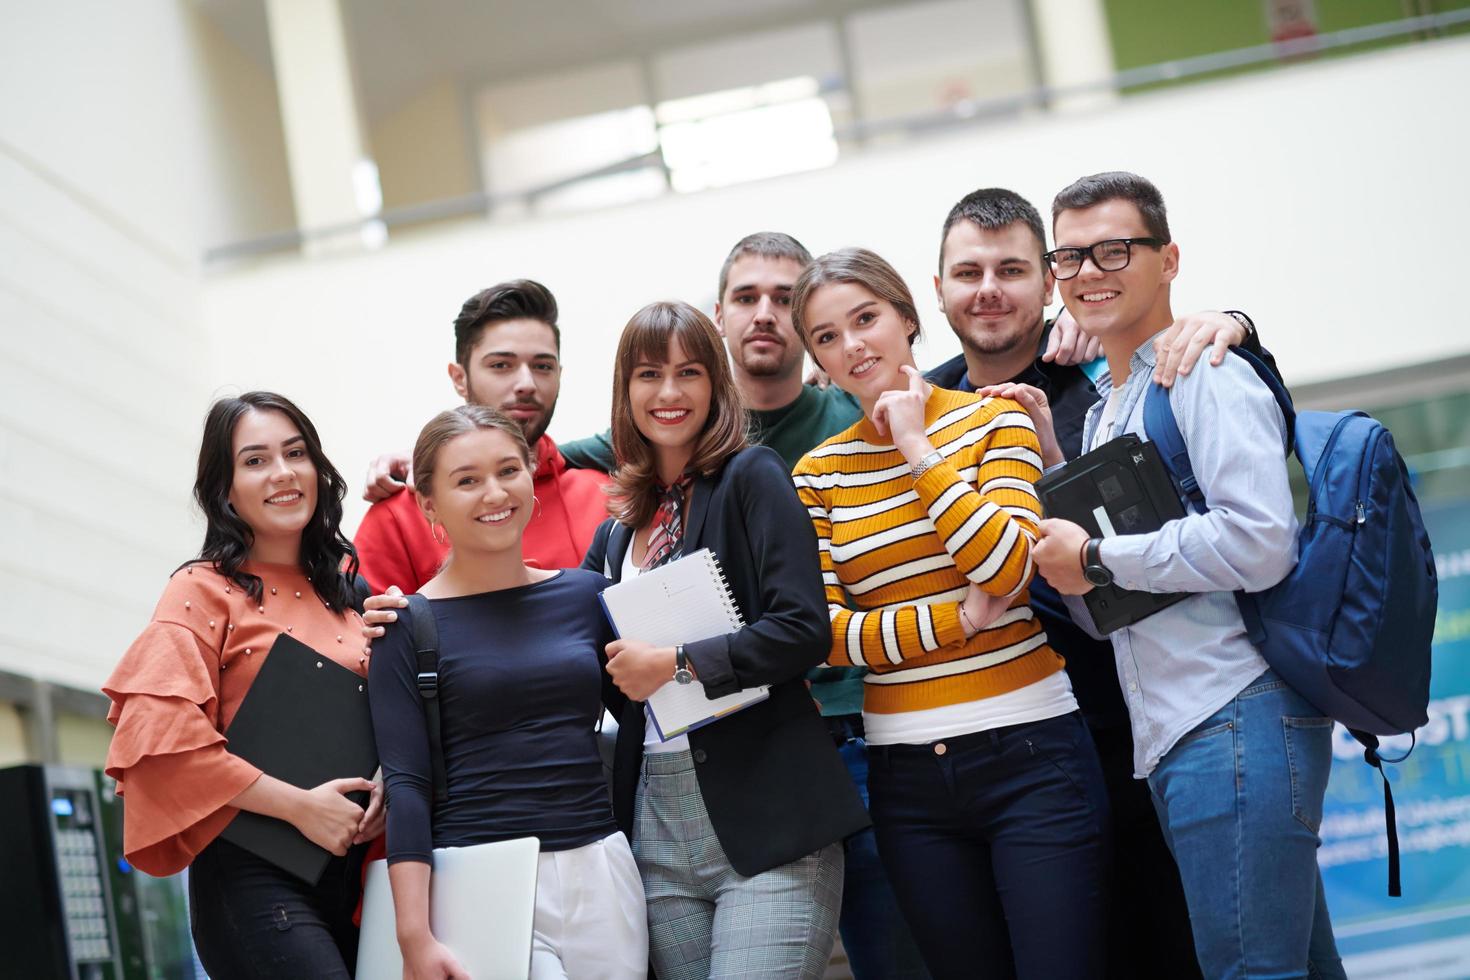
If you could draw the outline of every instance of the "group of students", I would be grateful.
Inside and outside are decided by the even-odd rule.
[[[216,403],[207,419],[195,492],[208,524],[201,555],[173,575],[152,621],[105,685],[117,731],[106,765],[125,801],[125,852],[140,870],[163,875],[188,867],[196,947],[212,977],[350,977],[356,947],[351,919],[367,843],[384,832],[406,978],[467,976],[428,925],[432,849],[532,836],[541,840],[532,954],[532,977],[822,977],[839,930],[855,977],[1342,977],[1315,859],[1332,723],[1276,676],[1249,642],[1229,593],[1273,585],[1294,563],[1294,523],[1276,401],[1228,346],[1262,349],[1244,313],[1172,315],[1169,292],[1180,265],[1158,189],[1133,173],[1084,176],[1055,197],[1052,251],[1037,209],[1007,189],[979,189],[956,204],[943,225],[935,294],[964,352],[924,376],[912,357],[920,316],[902,277],[876,253],[848,247],[814,259],[792,236],[765,231],[738,241],[721,268],[714,321],[684,302],[651,303],[629,319],[617,345],[609,432],[560,447],[546,434],[560,389],[561,347],[555,298],[539,283],[516,279],[475,294],[456,318],[451,382],[466,404],[431,419],[411,453],[375,461],[354,549],[339,532],[344,486],[306,416],[282,396],[254,392]],[[231,755],[223,735],[274,635],[283,630],[367,677],[384,786],[346,778],[301,791]],[[1043,517],[1033,484],[1047,470],[1119,434],[1142,431],[1141,393],[1164,382],[1211,509],[1145,534],[1093,539],[1078,525]],[[597,598],[602,589],[704,547],[719,556],[745,627],[671,648],[613,634]],[[239,808],[285,819],[336,856],[312,888],[217,836]],[[666,742],[647,721],[645,700],[679,671],[713,697],[769,684],[769,699]],[[436,802],[407,592],[424,595],[439,638],[439,707],[448,798]],[[1102,575],[1128,588],[1193,595],[1103,640],[1079,599]],[[605,713],[618,721],[609,786],[597,736]],[[1108,362],[1095,384],[1082,369],[1090,336]],[[1057,289],[1071,317],[1043,320]],[[376,595],[353,608],[358,570]],[[831,384],[804,383],[807,354]],[[365,811],[342,794],[371,788]]]

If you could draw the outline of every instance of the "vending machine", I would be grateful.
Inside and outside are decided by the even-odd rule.
[[[113,796],[111,780],[93,770],[31,765],[0,769],[0,976],[64,980],[141,980],[177,976],[180,937],[187,949],[187,931],[181,885],[175,878],[147,882],[122,858],[122,802]]]
[[[109,879],[114,897],[114,910],[119,923],[119,942],[126,980],[204,980],[205,975],[195,956],[190,930],[185,873],[159,879],[134,870],[123,857],[123,799],[115,793],[115,781],[100,771],[94,771],[103,835],[108,855]]]

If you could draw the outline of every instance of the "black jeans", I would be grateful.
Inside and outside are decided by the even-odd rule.
[[[360,893],[364,847],[353,848],[345,858],[331,858],[318,884],[312,887],[289,873],[222,839],[217,839],[195,858],[188,871],[192,932],[198,956],[212,980],[276,980],[280,978],[323,978],[350,980],[355,969],[358,931],[351,921]]]
[[[1125,720],[1122,726],[1091,729],[1101,763],[1112,813],[1114,874],[1108,899],[1108,977],[1112,980],[1132,980],[1139,977],[1166,977],[1172,980],[1201,980],[1186,900],[1179,872],[1160,827],[1147,780],[1133,779],[1132,739]]]
[[[842,901],[839,929],[851,972],[856,980],[929,980],[922,957],[897,906],[897,902],[878,853],[874,833],[870,827],[847,838],[844,843],[845,859]],[[854,716],[823,716],[840,754],[866,806],[868,802],[868,751],[860,715]]]
[[[880,853],[903,912],[934,978],[1099,978],[1105,973],[1105,897],[1109,868],[1109,806],[1095,749],[1079,713],[960,736],[925,745],[869,746],[870,808]]]

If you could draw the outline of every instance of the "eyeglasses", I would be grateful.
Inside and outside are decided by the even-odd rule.
[[[1141,237],[1105,240],[1086,247],[1061,247],[1045,253],[1043,257],[1048,263],[1056,280],[1066,280],[1074,277],[1081,271],[1084,259],[1090,257],[1095,267],[1100,271],[1110,272],[1122,270],[1130,264],[1132,245],[1142,245],[1157,248],[1167,244],[1165,240],[1154,237]]]

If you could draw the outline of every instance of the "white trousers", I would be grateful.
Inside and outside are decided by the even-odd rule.
[[[573,850],[542,852],[539,857],[536,900],[532,937],[531,980],[645,980],[648,968],[648,940],[647,915],[643,887],[630,846],[621,831]]]

